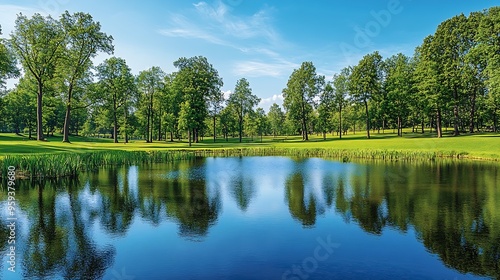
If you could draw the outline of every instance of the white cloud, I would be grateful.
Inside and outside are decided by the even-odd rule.
[[[283,101],[283,95],[281,94],[278,95],[276,94],[268,98],[261,99],[261,100],[258,105],[258,107],[261,107],[267,110],[268,112],[268,108],[274,103],[278,103],[276,104],[281,105]]]
[[[232,93],[232,91],[230,90],[226,90],[228,91],[223,91],[224,97],[225,100],[229,99],[229,97]]]
[[[187,17],[181,14],[170,14],[170,27],[157,31],[164,36],[188,38],[205,40],[210,43],[229,46],[243,51],[247,48],[238,46],[230,42],[237,40],[241,43],[251,39],[264,39],[267,43],[276,44],[281,41],[278,34],[270,23],[269,10],[261,10],[251,16],[239,17],[232,14],[229,7],[220,1],[217,1],[212,5],[205,2],[201,2],[194,4],[195,12],[193,16]],[[195,18],[200,20],[193,20]]]
[[[234,74],[236,75],[250,77],[257,77],[264,76],[279,77],[285,75],[290,75],[294,69],[300,65],[294,63],[283,61],[279,61],[268,63],[256,61],[240,61],[235,64],[234,69]]]
[[[283,40],[272,24],[272,8],[267,7],[247,16],[238,16],[233,13],[232,8],[221,1],[217,0],[211,4],[203,1],[195,4],[191,13],[175,14],[170,15],[170,26],[158,31],[163,36],[202,40],[209,43],[229,47],[238,50],[248,56],[260,57],[257,59],[233,62],[233,73],[238,76],[253,77],[259,77],[263,76],[278,77],[288,75],[299,65],[282,58],[283,50],[289,48],[291,44]]]

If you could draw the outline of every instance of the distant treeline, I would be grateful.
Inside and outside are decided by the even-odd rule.
[[[330,80],[317,74],[313,62],[304,62],[299,69],[293,71],[283,92],[283,108],[274,103],[267,113],[261,108],[255,108],[260,100],[252,91],[249,83],[244,77],[238,81],[232,94],[226,100],[222,91],[223,80],[205,57],[179,58],[174,64],[178,71],[167,74],[159,67],[152,67],[134,76],[123,58],[112,57],[94,66],[91,60],[101,53],[113,54],[113,37],[102,32],[100,24],[87,13],[64,13],[58,20],[36,14],[30,18],[20,14],[17,18],[15,28],[8,38],[0,40],[0,87],[9,78],[20,77],[15,88],[3,91],[0,100],[0,131],[33,134],[40,140],[56,131],[62,133],[65,141],[69,141],[69,135],[106,136],[127,142],[131,138],[153,142],[186,138],[197,143],[202,136],[220,138],[266,135],[302,135],[305,141],[310,133],[334,133],[340,137],[349,131],[366,130],[369,139],[371,130],[395,129],[402,136],[402,128],[412,128],[414,132],[431,131],[442,137],[442,127],[453,127],[453,134],[498,130],[498,116],[500,105],[500,7],[493,7],[487,10],[456,16],[441,23],[434,34],[425,38],[412,57],[400,53],[384,59],[378,52],[365,55],[357,65],[344,68]]]

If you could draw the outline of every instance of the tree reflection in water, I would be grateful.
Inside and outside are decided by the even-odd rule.
[[[201,241],[217,222],[222,209],[222,191],[227,192],[228,197],[235,202],[241,212],[246,213],[259,194],[259,172],[247,172],[243,166],[236,166],[230,170],[226,184],[213,190],[207,186],[207,176],[203,159],[165,164],[102,169],[97,172],[84,174],[77,180],[21,182],[16,195],[21,213],[27,222],[21,225],[20,236],[23,276],[29,278],[50,278],[54,276],[69,278],[100,279],[113,262],[116,254],[115,248],[96,242],[91,231],[94,224],[112,236],[124,237],[137,218],[157,227],[169,219],[178,225],[178,235],[189,240]],[[343,217],[345,222],[353,222],[369,234],[382,235],[388,227],[405,233],[411,228],[429,251],[438,255],[445,264],[463,273],[471,273],[500,279],[500,178],[498,165],[482,163],[454,162],[411,163],[349,163],[350,169],[329,170],[316,167],[314,173],[310,160],[291,160],[283,181],[285,203],[291,216],[307,230],[312,230],[321,216],[327,220],[327,209]],[[6,236],[9,230],[0,224],[0,236]],[[231,159],[231,165],[242,163]]]

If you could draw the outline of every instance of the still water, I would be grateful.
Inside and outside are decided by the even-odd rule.
[[[107,279],[120,280],[143,279],[447,279],[500,279],[500,168],[498,164],[479,162],[436,162],[420,163],[356,162],[346,163],[315,158],[299,159],[284,157],[235,157],[231,158],[207,158],[173,163],[101,169],[97,172],[82,174],[78,180],[31,182],[17,181],[15,273],[8,271],[9,234],[5,183],[0,204],[1,211],[0,244],[3,258],[0,267],[0,279]]]

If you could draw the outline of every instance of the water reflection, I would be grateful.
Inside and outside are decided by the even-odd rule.
[[[445,265],[461,272],[500,279],[500,178],[498,165],[489,163],[441,162],[412,164],[377,162],[343,163],[318,159],[256,158],[211,158],[172,163],[102,169],[97,172],[84,174],[77,180],[34,182],[21,182],[16,194],[19,205],[19,218],[20,228],[18,233],[20,262],[23,277],[30,278],[101,279],[107,275],[120,252],[115,240],[132,240],[132,232],[142,230],[144,221],[155,230],[171,223],[175,225],[179,239],[172,239],[170,245],[208,242],[210,235],[217,241],[232,236],[224,245],[239,246],[236,242],[243,242],[232,235],[239,225],[257,233],[272,225],[264,219],[273,215],[272,223],[283,230],[283,237],[288,234],[298,236],[289,240],[280,238],[282,248],[300,243],[308,232],[319,232],[318,223],[327,223],[340,215],[344,223],[339,230],[347,230],[347,224],[355,224],[369,236],[383,237],[387,230],[396,230],[403,234],[413,232],[430,253],[436,254]],[[281,246],[274,255],[264,257],[274,259],[281,268],[292,264],[282,256]],[[204,254],[217,256],[222,249],[219,244]],[[8,229],[0,224],[0,238],[7,241]],[[245,226],[249,219],[256,217],[263,225]],[[179,269],[179,275],[194,278],[187,269]],[[4,253],[8,244],[2,241],[0,247]],[[165,273],[161,267],[154,267],[159,271],[156,277]],[[5,276],[5,260],[0,267]],[[0,205],[2,211],[7,205],[3,200]]]
[[[112,263],[115,252],[113,246],[101,247],[96,245],[90,232],[91,221],[84,219],[81,199],[77,196],[81,189],[81,182],[74,180],[62,180],[58,181],[48,181],[22,182],[16,193],[16,198],[18,202],[18,207],[16,227],[16,246],[17,271],[21,270],[23,279],[45,278],[52,279],[54,275],[68,279],[77,279],[83,276],[87,279],[102,279],[105,272]],[[5,279],[16,279],[10,275]],[[1,207],[5,207],[4,202]]]

